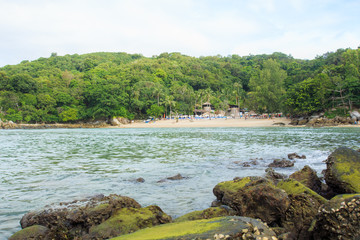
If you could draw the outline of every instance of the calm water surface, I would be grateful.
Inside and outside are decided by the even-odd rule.
[[[114,193],[131,197],[144,206],[155,204],[161,207],[168,214],[176,217],[191,211],[208,208],[215,198],[212,192],[213,187],[220,181],[230,180],[237,176],[263,176],[267,165],[277,158],[282,158],[293,152],[306,155],[307,159],[296,160],[294,168],[276,170],[288,174],[300,169],[305,165],[309,165],[320,174],[325,167],[324,161],[332,150],[340,146],[346,146],[356,149],[360,148],[360,128],[321,128],[317,129],[301,128],[190,128],[172,129],[62,129],[40,130],[0,130],[0,239],[6,239],[20,229],[19,221],[27,211],[39,209],[48,204],[79,199],[93,195]],[[188,178],[183,180],[157,183],[162,179],[179,173]],[[258,161],[258,165],[246,168],[233,162],[246,162],[254,158],[264,158]],[[145,183],[137,183],[133,180],[139,177],[145,178]]]

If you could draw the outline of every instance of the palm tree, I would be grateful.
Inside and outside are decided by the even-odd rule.
[[[174,101],[174,97],[172,96],[170,96],[166,95],[164,100],[163,102],[167,110],[167,107],[171,108],[170,109],[170,118],[171,120],[172,107],[174,107],[176,103],[176,101]]]

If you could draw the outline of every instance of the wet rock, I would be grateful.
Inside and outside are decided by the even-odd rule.
[[[218,201],[225,205],[227,205],[236,211],[237,215],[250,217],[254,218],[258,218],[270,225],[274,224],[278,224],[283,217],[290,204],[290,201],[286,193],[282,190],[274,186],[270,181],[260,177],[246,177],[244,178],[237,178],[232,181],[228,181],[217,184],[213,190],[214,195],[216,196]]]
[[[283,168],[292,167],[294,166],[294,162],[289,160],[283,159],[275,159],[272,163],[268,165],[268,167],[275,168]]]
[[[199,240],[216,239],[235,239],[233,240],[241,239],[264,239],[273,240],[277,239],[275,233],[266,225],[259,220],[245,217],[231,216],[233,217],[224,217],[201,220],[189,221],[167,224],[138,231],[132,234],[122,236],[115,239],[116,240],[143,239],[153,239],[154,235],[158,239],[176,240],[183,239],[195,239]]]
[[[327,167],[325,173],[325,181],[335,192],[340,193],[356,193],[360,192],[360,153],[347,147],[342,147],[337,149],[327,158],[326,163]]]
[[[188,177],[183,177],[181,174],[177,174],[177,175],[171,177],[167,177],[166,179],[159,180],[158,183],[166,182],[168,180],[173,180],[171,181],[176,180],[188,179],[186,178]]]
[[[305,167],[299,171],[297,171],[289,176],[289,178],[294,179],[305,185],[307,187],[318,193],[320,193],[322,188],[320,179],[319,178],[317,175],[316,171],[312,169],[307,165]]]
[[[287,193],[290,200],[290,205],[281,221],[281,225],[297,239],[310,239],[311,234],[308,230],[310,227],[313,220],[317,214],[319,208],[322,204],[326,203],[326,199],[297,181],[292,179],[288,179],[278,183],[277,186],[282,189]]]
[[[340,195],[335,197],[323,205],[319,210],[315,220],[311,229],[313,235],[313,239],[359,239],[360,237],[360,195],[356,194],[350,195],[351,194]]]
[[[226,206],[222,205],[223,206],[215,207],[207,208],[207,209],[199,211],[195,211],[184,215],[174,220],[174,222],[181,222],[194,220],[207,219],[219,217],[229,216],[233,216],[236,215],[236,212],[232,209]]]
[[[295,159],[306,159],[306,156],[305,155],[301,155],[301,156],[296,153],[290,153],[289,155],[288,153],[288,158],[292,160]]]
[[[28,227],[21,230],[17,232],[8,239],[11,240],[15,240],[36,239],[45,239],[49,231],[50,230],[46,227],[39,225],[34,225],[29,227]]]
[[[157,206],[151,206],[139,209],[135,208],[123,208],[119,210],[115,213],[108,219],[100,224],[94,226],[89,229],[89,235],[85,236],[85,238],[90,239],[105,239],[134,232],[141,229],[151,227],[156,225],[163,224],[171,222],[171,217],[167,215]]]
[[[136,182],[143,183],[145,182],[145,179],[141,177],[139,178],[138,179],[137,177]]]
[[[245,162],[241,165],[244,167],[251,167],[251,166],[249,162]]]
[[[52,206],[45,210],[34,212],[30,212],[24,215],[20,222],[23,229],[36,225],[40,225],[49,229],[46,238],[51,239],[91,239],[94,235],[98,239],[103,239],[116,236],[120,234],[128,233],[125,229],[134,229],[149,226],[138,219],[146,219],[155,225],[156,224],[171,221],[171,218],[162,212],[158,207],[152,206],[150,210],[146,208],[142,209],[140,205],[134,199],[127,197],[113,194],[109,196],[104,196],[100,195],[87,199]],[[116,219],[125,220],[124,223],[110,224],[116,222]],[[139,223],[135,228],[134,222]],[[139,216],[139,212],[143,214],[141,218]],[[129,212],[133,211],[133,217]],[[129,223],[128,227],[125,223]],[[134,217],[137,221],[133,220]]]
[[[286,175],[275,172],[276,171],[272,168],[268,168],[264,171],[266,172],[265,178],[268,179],[276,184],[277,182],[286,178]]]

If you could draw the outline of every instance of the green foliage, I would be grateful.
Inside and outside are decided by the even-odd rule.
[[[282,109],[282,98],[285,92],[284,87],[284,81],[287,75],[285,71],[280,68],[280,64],[275,60],[269,59],[264,62],[263,69],[258,72],[258,74],[254,75],[250,80],[249,84],[251,91],[249,94],[251,101],[251,105],[253,108],[261,113],[264,112],[280,112]]]
[[[11,121],[15,122],[19,122],[23,120],[23,118],[22,113],[11,108],[10,107],[7,111],[7,114],[5,115],[5,119]]]
[[[328,111],[326,111],[324,115],[328,118],[332,119],[336,117],[337,116],[344,117],[348,117],[350,116],[347,110],[343,108],[334,108],[336,109],[332,109]]]
[[[54,53],[48,58],[40,58],[34,61],[24,61],[17,65],[8,65],[0,69],[0,113],[11,116],[17,121],[36,122],[73,121],[91,119],[110,118],[116,116],[131,118],[145,118],[149,115],[160,115],[161,110],[156,108],[160,106],[167,115],[182,114],[192,114],[195,107],[200,108],[203,103],[210,102],[216,110],[228,110],[228,103],[260,112],[276,112],[285,110],[290,113],[298,115],[306,115],[331,108],[347,108],[360,107],[360,49],[340,49],[334,53],[330,52],[311,60],[302,60],[280,53],[244,56],[233,55],[225,57],[214,56],[195,58],[176,53],[163,53],[156,57],[146,58],[138,54],[114,53],[99,53],[59,56]],[[16,114],[12,110],[22,114],[22,120]]]
[[[151,105],[150,109],[147,110],[147,114],[152,117],[159,118],[157,117],[161,117],[164,112],[164,108],[161,106],[159,106],[155,104]]]
[[[63,122],[74,121],[78,120],[78,110],[75,108],[70,108],[64,111],[59,114],[59,120]]]

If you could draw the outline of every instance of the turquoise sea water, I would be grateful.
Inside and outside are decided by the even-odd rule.
[[[297,160],[293,168],[275,170],[286,174],[290,174],[306,165],[310,165],[320,175],[325,166],[323,162],[332,150],[340,146],[346,146],[356,149],[360,148],[360,128],[284,128],[207,128],[155,129],[60,129],[38,130],[0,130],[0,239],[6,239],[20,229],[19,221],[27,211],[39,209],[48,204],[69,201],[99,194],[109,194],[114,193],[131,197],[144,206],[155,204],[161,207],[163,211],[174,217],[193,211],[207,208],[215,198],[211,191],[218,182],[246,176],[263,176],[268,164],[276,158],[286,158],[288,153],[296,152],[301,155],[305,154],[308,158]],[[159,180],[178,174],[178,172],[188,179],[158,183]],[[262,158],[257,164],[247,168],[234,162],[246,162],[256,158]],[[134,180],[140,177],[145,178],[145,183],[138,183]]]

